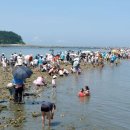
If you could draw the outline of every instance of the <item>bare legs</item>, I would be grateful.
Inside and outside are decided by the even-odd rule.
[[[45,121],[45,115],[43,111],[42,113],[42,126],[44,129]]]
[[[51,122],[51,114],[52,114],[50,110],[49,112],[45,113],[46,112],[42,112],[42,126],[44,129],[45,123],[45,115],[47,117],[48,121],[48,125],[50,128]]]

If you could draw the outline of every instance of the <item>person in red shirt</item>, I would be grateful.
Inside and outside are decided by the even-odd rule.
[[[79,93],[78,91],[78,96],[80,97],[84,97],[85,96],[83,87],[80,91]]]

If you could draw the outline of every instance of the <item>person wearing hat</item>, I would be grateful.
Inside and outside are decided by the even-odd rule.
[[[17,57],[17,60],[15,66],[19,65],[19,66],[23,65],[24,61],[24,59],[22,55],[20,53]]]
[[[57,77],[55,74],[52,78],[52,93],[56,92],[56,80],[55,80]]]
[[[48,120],[48,124],[50,127],[51,122],[51,118],[52,120],[54,115],[54,110],[56,109],[56,105],[53,103],[45,101],[43,101],[41,106],[42,118],[42,125],[44,128],[45,124],[45,116]]]
[[[9,83],[8,83],[6,87],[9,91],[10,95],[10,100],[13,99],[14,99],[15,89],[15,84],[11,82]]]

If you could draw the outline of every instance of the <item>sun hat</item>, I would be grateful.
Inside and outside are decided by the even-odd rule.
[[[12,83],[8,83],[7,86],[7,88],[11,88],[15,85]]]

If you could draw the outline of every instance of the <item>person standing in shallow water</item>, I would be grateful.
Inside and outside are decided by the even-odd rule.
[[[24,103],[23,100],[23,94],[24,88],[24,84],[18,84],[14,86],[16,87],[15,88],[14,101],[16,103]]]
[[[25,103],[23,101],[23,97],[24,85],[24,81],[19,79],[15,79],[15,77],[12,81],[13,84],[15,84],[14,91],[14,102],[17,103]]]
[[[53,103],[45,101],[43,101],[41,106],[42,120],[42,126],[44,129],[45,123],[45,118],[49,119],[48,120],[48,125],[50,128],[51,123],[51,119],[52,120],[54,116],[54,112],[56,109],[56,105]]]
[[[52,93],[56,92],[56,81],[55,80],[57,77],[55,74],[52,79]]]

